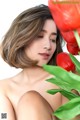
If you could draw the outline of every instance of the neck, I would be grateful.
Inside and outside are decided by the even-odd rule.
[[[22,75],[25,81],[26,79],[27,81],[28,82],[32,82],[39,81],[40,80],[50,74],[47,72],[41,67],[35,66],[37,67],[32,67],[24,69],[23,68]]]

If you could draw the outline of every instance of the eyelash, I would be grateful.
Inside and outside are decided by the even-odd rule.
[[[53,39],[49,39],[53,42],[56,43],[56,40]],[[38,38],[42,38],[44,37],[39,35]]]
[[[38,38],[43,38],[43,36],[38,36]]]
[[[51,38],[52,42],[56,43],[56,40],[52,39]]]

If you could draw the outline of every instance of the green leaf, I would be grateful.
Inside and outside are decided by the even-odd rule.
[[[57,109],[53,114],[58,117],[58,118],[62,120],[63,118],[63,120],[67,120],[71,119],[80,114],[80,97],[76,97],[78,98],[75,98],[71,100],[67,103]]]
[[[56,77],[46,80],[53,83],[57,85],[61,88],[65,90],[70,91],[73,89],[78,90],[76,91],[80,92],[80,76],[75,74],[71,72],[68,72],[62,68],[57,66],[44,65],[43,68],[51,74],[55,76]]]
[[[69,54],[70,57],[73,63],[75,64],[77,72],[80,73],[80,62],[75,58],[77,57],[75,57],[71,54]]]
[[[67,91],[71,91],[72,88],[71,85],[70,86],[67,82],[63,81],[60,79],[56,77],[52,78],[45,80],[51,83],[55,84],[61,88],[62,89],[66,90]]]
[[[80,47],[80,38],[77,30],[72,31],[74,32],[74,37],[75,35],[76,41],[77,42],[79,49]]]
[[[68,98],[70,100],[76,97],[77,97],[79,96],[75,94],[62,89],[51,89],[46,91],[48,92],[48,93],[53,95],[59,92],[64,96]]]

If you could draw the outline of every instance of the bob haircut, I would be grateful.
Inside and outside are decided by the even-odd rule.
[[[48,7],[48,6],[41,4],[41,5],[30,8],[24,11],[16,17],[12,23],[12,24],[8,31],[4,37],[3,41],[2,42],[2,51],[1,53],[2,57],[4,60],[6,62],[11,66],[18,68],[23,68],[21,69],[29,67],[36,65],[38,61],[34,61],[29,58],[28,57],[25,53],[24,51],[25,47],[27,47],[33,40],[34,39],[36,38],[41,31],[43,27],[46,20],[49,19],[53,19]],[[60,52],[62,52],[61,43],[62,39],[59,31],[57,28],[57,46],[56,50],[48,64],[51,65],[56,65],[56,55]]]

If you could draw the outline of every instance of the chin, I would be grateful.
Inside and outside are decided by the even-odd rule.
[[[38,63],[37,66],[41,67],[45,64],[48,64],[46,63]]]

